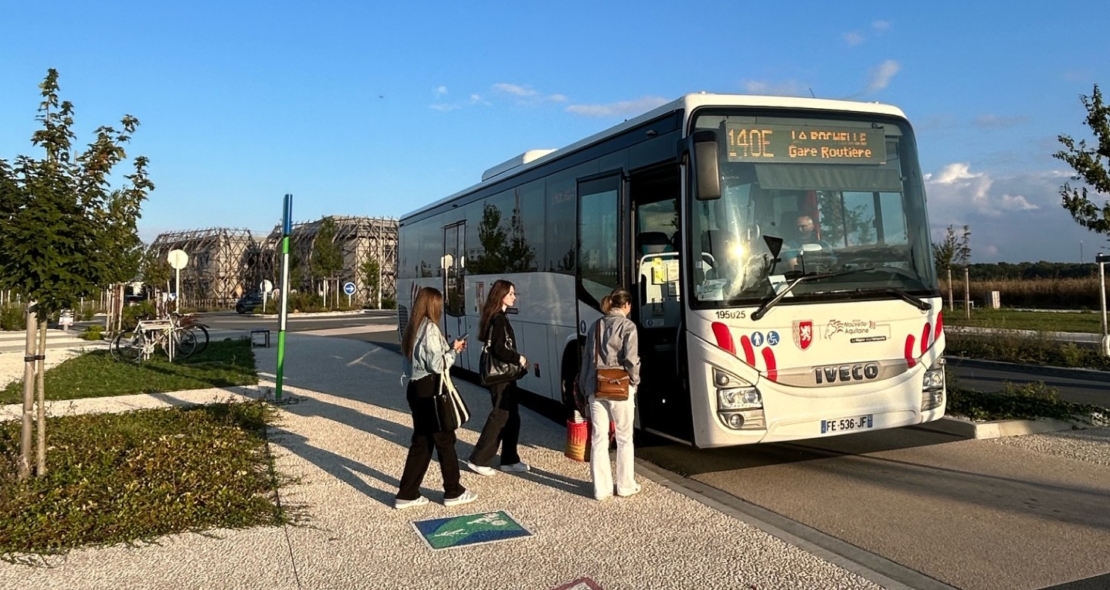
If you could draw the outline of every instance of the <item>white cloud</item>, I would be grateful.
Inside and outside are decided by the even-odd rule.
[[[745,80],[743,84],[744,91],[749,94],[780,96],[804,96],[808,94],[807,89],[804,85],[797,81],[793,80],[774,82],[755,80]]]
[[[925,177],[933,239],[939,239],[947,226],[969,226],[972,233],[973,262],[986,262],[1002,260],[1012,262],[1047,260],[1052,261],[1078,261],[1079,242],[1085,240],[1089,244],[1103,240],[1078,225],[1060,205],[1059,188],[1069,175],[1066,171],[1056,170],[1004,174],[978,169],[966,163],[959,162],[946,165]]]
[[[863,43],[865,39],[862,35],[856,32],[852,31],[853,32],[847,32],[842,35],[843,38],[849,46],[855,46],[859,45]]]
[[[539,94],[537,91],[520,85],[504,83],[493,84],[493,89],[498,92],[504,93],[523,98],[533,97]]]
[[[876,20],[872,22],[872,27],[875,31],[882,32],[888,31],[891,27],[891,22],[884,20]]]
[[[889,84],[892,78],[900,71],[901,67],[897,61],[893,60],[886,60],[881,64],[872,69],[870,73],[870,79],[865,92],[874,92],[886,88]]]
[[[442,112],[447,112],[459,109],[462,107],[456,104],[440,103],[435,103],[429,106],[429,108]]]
[[[441,85],[434,89],[434,94],[438,97],[444,96],[444,95],[448,94],[448,90],[446,86]]]
[[[571,105],[566,108],[566,112],[591,117],[601,117],[636,116],[668,102],[667,99],[648,96],[639,99],[606,104],[584,105]]]

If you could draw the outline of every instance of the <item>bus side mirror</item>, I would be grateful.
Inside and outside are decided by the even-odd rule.
[[[712,130],[704,130],[693,133],[693,153],[696,170],[696,199],[701,200],[715,200],[721,197],[720,177],[718,165],[718,155],[719,151],[716,132]]]

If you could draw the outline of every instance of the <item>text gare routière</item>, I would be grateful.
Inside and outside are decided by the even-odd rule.
[[[874,129],[770,125],[727,125],[726,132],[728,162],[816,163],[837,164],[884,164],[886,159],[885,136],[882,129]]]

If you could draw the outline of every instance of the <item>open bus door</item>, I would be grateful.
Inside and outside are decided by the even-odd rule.
[[[632,319],[638,325],[639,347],[641,362],[641,384],[637,396],[639,426],[648,431],[685,442],[693,442],[692,416],[686,362],[681,281],[681,268],[678,196],[680,192],[680,179],[678,166],[665,166],[645,172],[631,174],[629,184],[632,242],[630,287],[633,297]]]

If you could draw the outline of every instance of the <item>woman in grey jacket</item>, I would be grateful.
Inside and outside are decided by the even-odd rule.
[[[401,509],[428,504],[428,499],[420,494],[419,489],[430,463],[433,448],[437,451],[444,485],[444,504],[449,507],[473,502],[477,497],[476,493],[467,490],[460,484],[460,470],[455,446],[457,438],[454,431],[439,431],[433,399],[437,391],[438,382],[437,375],[446,373],[453,364],[457,353],[465,349],[465,341],[457,340],[449,346],[438,326],[442,313],[442,293],[437,289],[426,287],[419,291],[401,343],[403,355],[403,371],[408,380],[406,397],[413,415],[413,433],[394,508]]]
[[[594,495],[597,500],[605,500],[612,496],[614,487],[608,450],[608,428],[611,419],[615,424],[616,452],[616,495],[626,497],[638,493],[641,489],[634,476],[633,422],[635,414],[635,393],[640,381],[640,364],[636,326],[627,316],[631,309],[631,295],[626,289],[618,288],[602,300],[602,311],[606,314],[591,327],[586,335],[579,382],[580,393],[588,395],[591,430],[591,474],[594,486]],[[629,373],[629,397],[626,401],[600,400],[595,397],[599,359],[601,368],[623,368]],[[601,329],[602,348],[598,354],[595,333]]]

